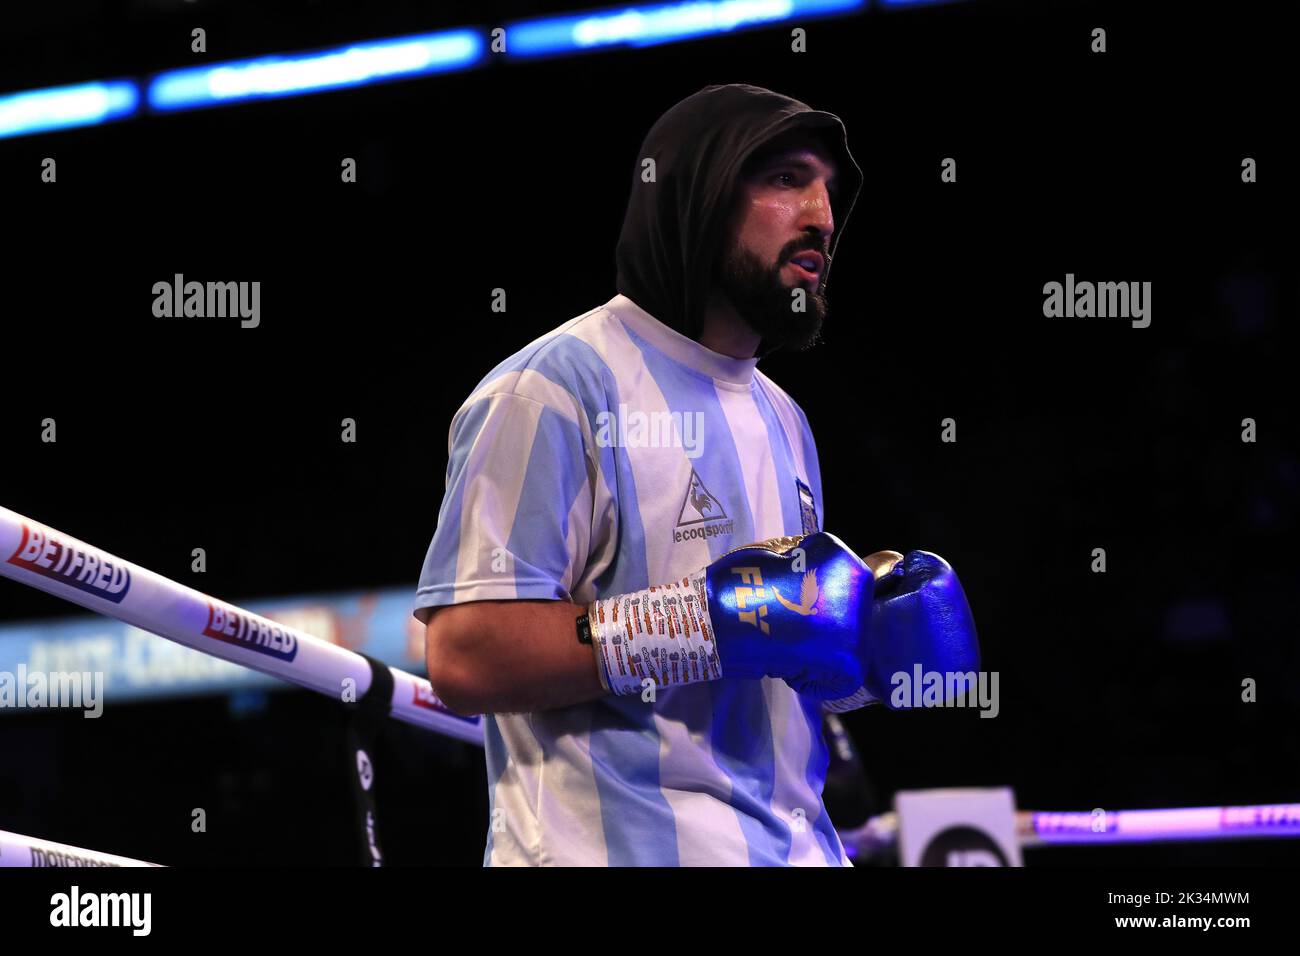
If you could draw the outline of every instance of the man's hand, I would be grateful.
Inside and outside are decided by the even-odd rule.
[[[648,681],[663,688],[725,678],[753,679],[782,678],[799,692],[821,699],[844,697],[862,684],[864,676],[858,654],[859,637],[870,615],[873,577],[864,562],[832,535],[820,534],[774,539],[727,552],[704,569],[674,582],[594,601],[588,614],[604,680],[615,694],[642,693]]]
[[[714,624],[723,677],[756,678],[767,677],[782,678],[799,692],[822,700],[843,697],[862,684],[864,676],[858,653],[860,634],[870,618],[874,576],[860,558],[832,534],[820,532],[800,538],[779,539],[776,548],[764,543],[729,552],[706,570],[709,617]]]
[[[857,692],[845,698],[827,702],[823,708],[832,712],[843,712],[875,702],[884,702],[893,709],[902,709],[889,701],[895,674],[911,675],[918,664],[922,671],[976,676],[981,663],[974,618],[957,575],[946,561],[931,552],[912,551],[902,560],[879,564],[869,628],[865,628],[859,654],[865,678]],[[870,566],[877,554],[866,559]]]

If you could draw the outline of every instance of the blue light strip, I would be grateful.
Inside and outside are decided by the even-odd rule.
[[[792,20],[802,20],[845,13],[865,7],[867,0],[719,0],[715,2],[689,0],[683,2],[624,7],[557,17],[538,18],[506,25],[507,56],[518,58],[556,55],[617,46],[641,47],[689,39]]]
[[[159,112],[307,94],[471,68],[486,57],[486,40],[481,33],[467,28],[443,32],[361,43],[296,55],[275,55],[165,72],[156,75],[149,83],[146,99],[150,108]]]
[[[363,42],[305,53],[259,57],[162,72],[150,77],[142,97],[142,84],[132,80],[94,82],[0,95],[0,139],[63,129],[96,125],[139,115],[145,107],[159,113],[306,94],[468,69],[481,65],[488,58],[486,33],[475,29],[460,29]],[[521,58],[580,52],[607,47],[642,47],[785,22],[851,13],[867,7],[867,0],[686,0],[523,21],[507,27],[507,56]],[[927,0],[880,0],[887,5],[903,5]]]
[[[0,96],[0,138],[5,138],[68,128],[100,124],[133,116],[139,111],[140,101],[139,91],[134,81],[116,80],[34,90]]]

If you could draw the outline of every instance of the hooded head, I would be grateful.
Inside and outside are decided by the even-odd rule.
[[[676,104],[657,121],[645,138],[633,176],[632,191],[616,251],[617,289],[660,321],[693,339],[699,339],[710,294],[718,283],[718,269],[725,266],[742,173],[778,144],[799,142],[801,132],[834,164],[839,189],[829,197],[835,229],[821,248],[828,256],[816,284],[821,295],[826,293],[831,260],[862,183],[862,173],[848,150],[844,127],[838,117],[772,91],[747,84],[711,85]],[[645,159],[654,159],[654,181],[645,181]],[[782,344],[765,335],[760,355]],[[735,302],[743,318],[747,303]],[[812,249],[815,242],[795,242]]]

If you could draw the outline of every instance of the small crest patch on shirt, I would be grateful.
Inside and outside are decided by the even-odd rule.
[[[796,484],[800,505],[802,528],[803,534],[812,534],[819,530],[815,501],[811,489],[800,479],[796,477]]]

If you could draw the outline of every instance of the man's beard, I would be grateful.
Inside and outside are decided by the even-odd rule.
[[[792,294],[794,287],[786,285],[781,277],[781,269],[787,260],[775,267],[769,266],[748,250],[737,246],[731,248],[721,259],[715,271],[716,287],[732,304],[738,313],[762,338],[764,348],[786,347],[798,350],[809,349],[820,340],[820,331],[828,309],[827,300],[820,290],[813,291],[800,286],[804,291],[802,311],[795,311],[796,297]]]

